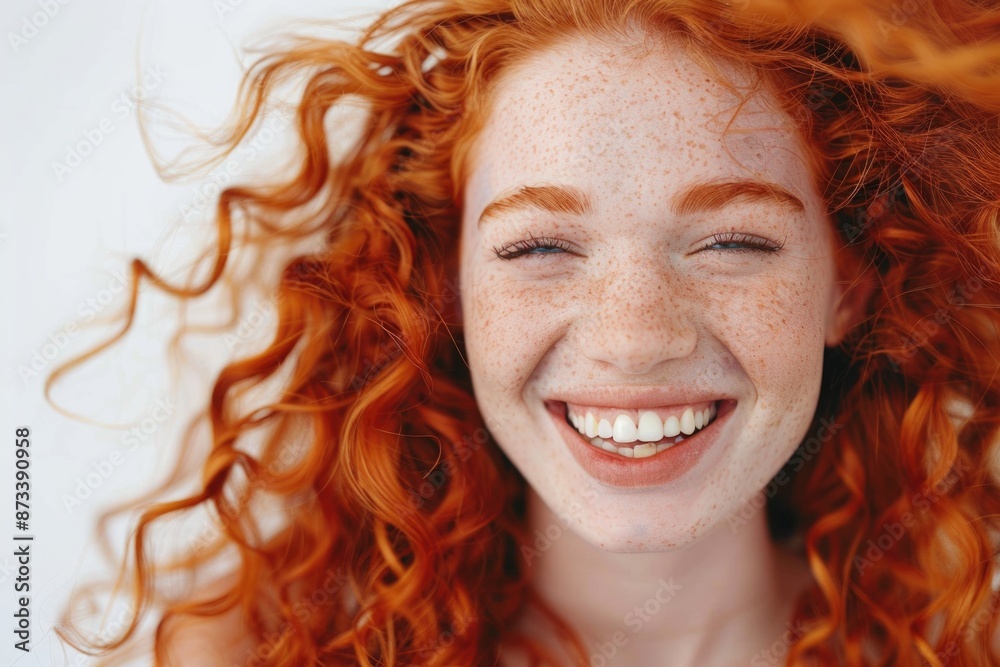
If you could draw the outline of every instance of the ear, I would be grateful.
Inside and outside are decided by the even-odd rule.
[[[857,261],[838,263],[837,277],[834,284],[832,297],[827,315],[825,342],[828,347],[835,347],[841,343],[851,329],[865,318],[870,300],[879,283],[876,269],[870,265],[864,265]],[[846,248],[840,252],[847,252]]]

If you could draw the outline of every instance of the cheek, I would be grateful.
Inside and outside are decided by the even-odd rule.
[[[824,341],[824,322],[828,292],[825,269],[812,264],[811,269],[769,280],[759,281],[741,291],[739,304],[729,309],[729,314],[720,316],[719,322],[725,322],[726,331],[718,334],[743,367],[757,391],[757,408],[768,414],[768,426],[773,427],[783,423],[809,421],[814,411],[821,381]]]
[[[542,358],[558,339],[561,312],[552,305],[560,302],[552,290],[540,289],[537,282],[511,280],[502,276],[501,271],[475,267],[469,270],[470,281],[468,290],[463,291],[464,332],[470,367],[474,378],[478,377],[481,381],[490,380],[515,390],[525,383]]]

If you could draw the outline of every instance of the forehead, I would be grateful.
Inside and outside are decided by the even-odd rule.
[[[551,181],[570,182],[593,193],[627,193],[647,201],[666,200],[681,182],[724,177],[766,177],[801,195],[810,189],[806,160],[791,121],[764,86],[750,95],[748,89],[755,81],[751,73],[723,60],[713,60],[735,91],[706,71],[676,38],[661,41],[638,40],[639,46],[574,35],[508,69],[494,87],[491,112],[471,154],[469,178],[465,186],[467,216],[475,218],[497,193],[527,184]]]

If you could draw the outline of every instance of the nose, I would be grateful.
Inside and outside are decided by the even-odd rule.
[[[621,374],[638,375],[649,373],[664,361],[686,357],[694,351],[698,337],[689,315],[700,305],[694,298],[698,291],[684,287],[683,280],[667,267],[654,265],[650,262],[636,262],[625,258],[594,278],[594,288],[587,291],[594,297],[586,300],[586,305],[578,325],[578,349],[583,356],[593,361],[614,366]]]

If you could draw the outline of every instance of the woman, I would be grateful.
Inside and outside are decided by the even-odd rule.
[[[213,435],[198,494],[143,511],[136,540],[136,607],[160,595],[166,608],[156,636],[156,664],[583,665],[995,665],[998,480],[1000,244],[997,233],[1000,145],[1000,3],[957,1],[907,4],[584,0],[413,0],[388,11],[354,45],[306,38],[251,69],[226,151],[248,134],[278,80],[308,72],[296,121],[304,146],[298,172],[269,184],[227,188],[218,200],[218,258],[208,282],[191,290],[156,284],[184,299],[206,292],[226,270],[234,221],[244,221],[255,243],[320,239],[319,247],[285,264],[274,292],[277,331],[266,351],[231,362],[216,380],[208,413]],[[168,516],[210,507],[219,528],[178,564],[145,563],[144,532]],[[153,587],[156,572],[206,570],[225,546],[229,573],[198,593],[174,596]],[[359,100],[367,115],[363,131],[347,155],[331,161],[329,110]],[[272,402],[246,398],[281,377]],[[133,623],[117,641],[90,644],[113,649],[137,632]],[[260,520],[265,497],[282,522]],[[137,260],[133,277],[157,279]]]

